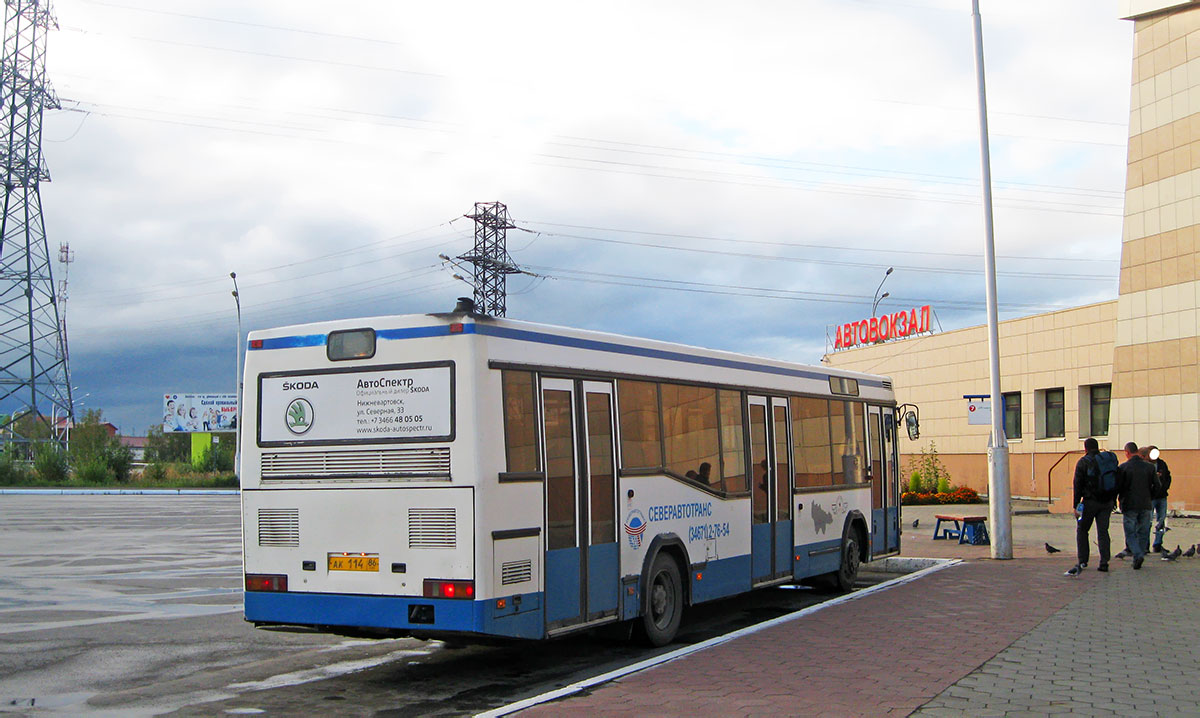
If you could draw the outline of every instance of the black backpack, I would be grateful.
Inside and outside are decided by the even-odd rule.
[[[1117,493],[1117,471],[1119,464],[1116,455],[1110,451],[1101,451],[1093,457],[1092,467],[1089,472],[1094,482],[1096,498],[1102,501],[1113,499]]]

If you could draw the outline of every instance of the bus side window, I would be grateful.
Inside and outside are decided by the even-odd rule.
[[[794,450],[794,484],[795,488],[830,486],[833,474],[829,414],[829,401],[825,399],[802,397],[791,397],[790,404],[792,419]]]
[[[510,473],[527,473],[540,471],[540,453],[538,449],[538,438],[535,388],[532,373],[524,371],[502,370],[504,429],[506,456],[506,471]]]
[[[741,493],[747,491],[745,460],[743,405],[742,392],[724,389],[719,391],[719,419],[720,429],[722,490],[727,493]]]
[[[699,474],[701,468],[707,464],[711,477],[711,467],[721,461],[718,433],[716,390],[710,387],[701,387],[663,383],[661,387],[663,430],[665,467],[672,473],[709,486],[708,482],[702,481]]]
[[[661,449],[658,387],[656,383],[622,380],[617,382],[621,455],[621,467],[626,470],[645,469],[657,469],[663,466]]]

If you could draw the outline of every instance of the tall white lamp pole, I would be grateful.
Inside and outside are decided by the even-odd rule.
[[[242,335],[242,324],[240,308],[240,297],[236,281],[236,272],[230,272],[230,277],[233,282],[234,288],[232,295],[235,300],[237,314],[236,362],[235,360],[237,402],[236,413],[237,427],[235,431],[235,471],[240,479],[240,442],[239,437],[242,430],[242,393],[243,387],[241,363],[242,359],[241,341]]]
[[[988,450],[989,464],[989,516],[993,529],[991,533],[991,555],[993,559],[1013,559],[1008,446],[1003,425],[1003,406],[1000,384],[998,318],[989,141],[987,118],[982,26],[978,0],[972,0],[980,128],[982,182],[985,228],[985,268],[992,427]]]

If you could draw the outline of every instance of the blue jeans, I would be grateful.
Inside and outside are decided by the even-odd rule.
[[[1123,510],[1123,524],[1126,542],[1133,554],[1134,559],[1141,558],[1145,556],[1149,549],[1149,536],[1153,513],[1153,509],[1145,509],[1141,510]]]
[[[1167,513],[1167,497],[1159,499],[1152,499],[1152,504],[1154,515],[1154,546],[1161,548],[1163,539],[1165,532],[1165,521]]]

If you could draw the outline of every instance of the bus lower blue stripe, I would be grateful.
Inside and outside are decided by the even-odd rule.
[[[511,615],[494,615],[495,600],[471,601],[427,598],[288,592],[277,593],[248,591],[244,593],[244,613],[246,621],[295,625],[388,628],[402,630],[478,633],[536,639],[543,636],[543,615],[540,609],[541,594],[526,594],[524,604],[540,608]],[[408,607],[414,604],[433,605],[435,622],[431,624],[415,624],[408,621]]]

